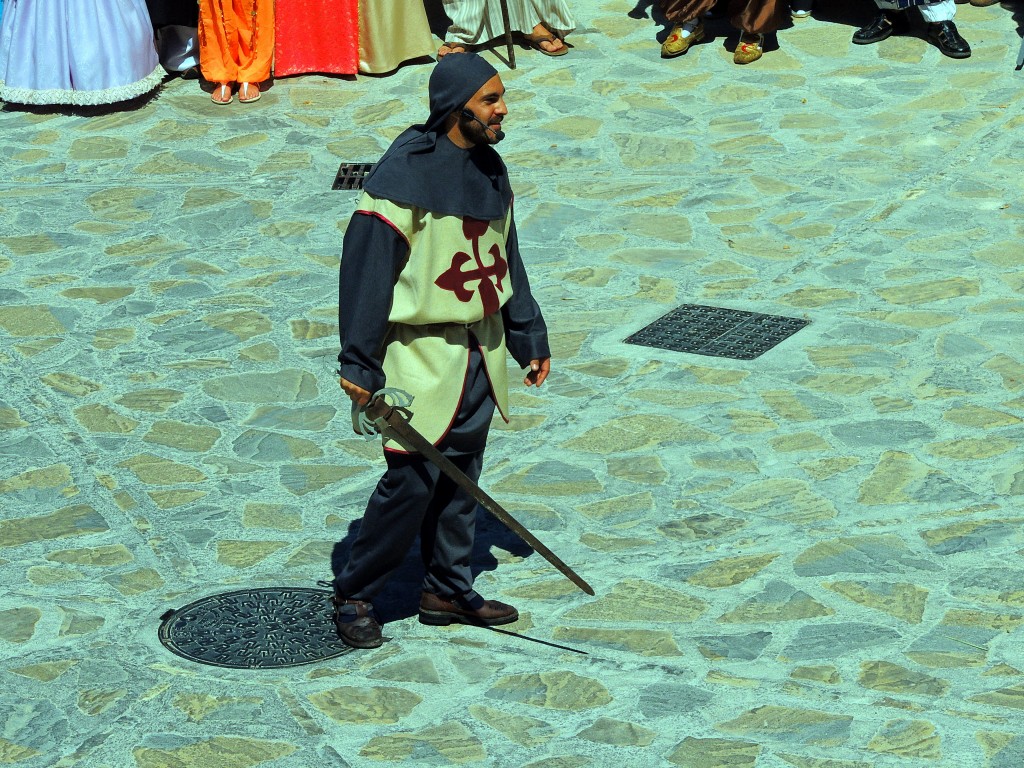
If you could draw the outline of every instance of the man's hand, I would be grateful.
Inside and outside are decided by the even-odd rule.
[[[344,378],[340,378],[340,386],[349,398],[354,402],[360,406],[366,406],[370,401],[372,393],[353,383]]]
[[[550,357],[540,359],[534,359],[530,361],[530,370],[523,381],[526,386],[541,386],[550,372]]]

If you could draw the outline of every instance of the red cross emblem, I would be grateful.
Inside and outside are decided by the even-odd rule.
[[[480,254],[480,238],[487,232],[488,222],[467,217],[463,218],[463,232],[466,239],[472,243],[473,257],[461,251],[455,253],[450,267],[435,280],[435,284],[442,289],[452,291],[458,300],[465,303],[471,301],[475,291],[466,285],[476,281],[486,317],[499,309],[498,290],[503,292],[502,281],[508,273],[507,261],[502,258],[498,244],[492,244],[488,252],[493,261],[485,267]],[[475,267],[465,271],[461,268],[471,261],[475,261]]]

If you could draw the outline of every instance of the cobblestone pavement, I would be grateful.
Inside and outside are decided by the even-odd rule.
[[[0,569],[6,589],[0,599],[0,764],[100,768],[373,766],[401,760],[421,765],[861,768],[926,765],[1016,767],[1024,763],[1024,510],[1024,250],[1022,74],[1012,71],[1021,7],[960,8],[958,20],[975,56],[954,62],[914,35],[862,48],[849,43],[858,18],[806,21],[780,32],[781,47],[750,67],[733,66],[723,29],[679,60],[659,60],[656,23],[622,2],[581,1],[572,55],[555,60],[520,50],[520,69],[503,72],[511,111],[503,152],[513,176],[524,255],[553,333],[556,372],[540,392],[515,392],[513,423],[493,432],[484,484],[598,590],[588,598],[494,524],[482,521],[479,589],[521,607],[517,633],[587,652],[588,656],[472,627],[426,628],[410,616],[414,567],[391,590],[386,646],[298,668],[248,672],[195,664],[166,652],[156,634],[163,613],[210,594],[257,586],[316,586],[383,467],[375,446],[353,438],[334,376],[337,258],[354,193],[328,191],[339,161],[373,161],[396,134],[425,115],[429,65],[408,66],[390,78],[280,80],[255,106],[215,107],[194,83],[174,80],[141,109],[96,116],[1,112],[0,353],[6,375],[0,399]],[[626,346],[623,338],[683,302],[809,318],[812,324],[752,362]]]

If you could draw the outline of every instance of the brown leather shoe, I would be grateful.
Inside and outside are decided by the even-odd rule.
[[[433,593],[422,592],[419,610],[419,622],[429,625],[445,626],[455,622],[466,624],[490,626],[507,624],[517,621],[519,617],[518,611],[512,606],[498,601],[486,600],[477,608],[471,607],[468,602],[459,598],[443,598]]]
[[[333,618],[339,638],[349,646],[360,649],[367,649],[380,647],[383,643],[382,628],[373,611],[372,604],[364,601],[345,599],[335,595],[333,599],[334,611]],[[355,606],[355,612],[343,612],[339,608],[344,605]]]

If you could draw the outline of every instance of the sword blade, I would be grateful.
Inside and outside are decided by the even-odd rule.
[[[419,453],[435,465],[476,501],[583,591],[589,595],[595,595],[593,588],[578,574],[547,547],[533,534],[467,476],[435,447],[412,427],[395,408],[387,404],[381,397],[366,407],[367,415],[385,435],[395,440],[407,450]]]

